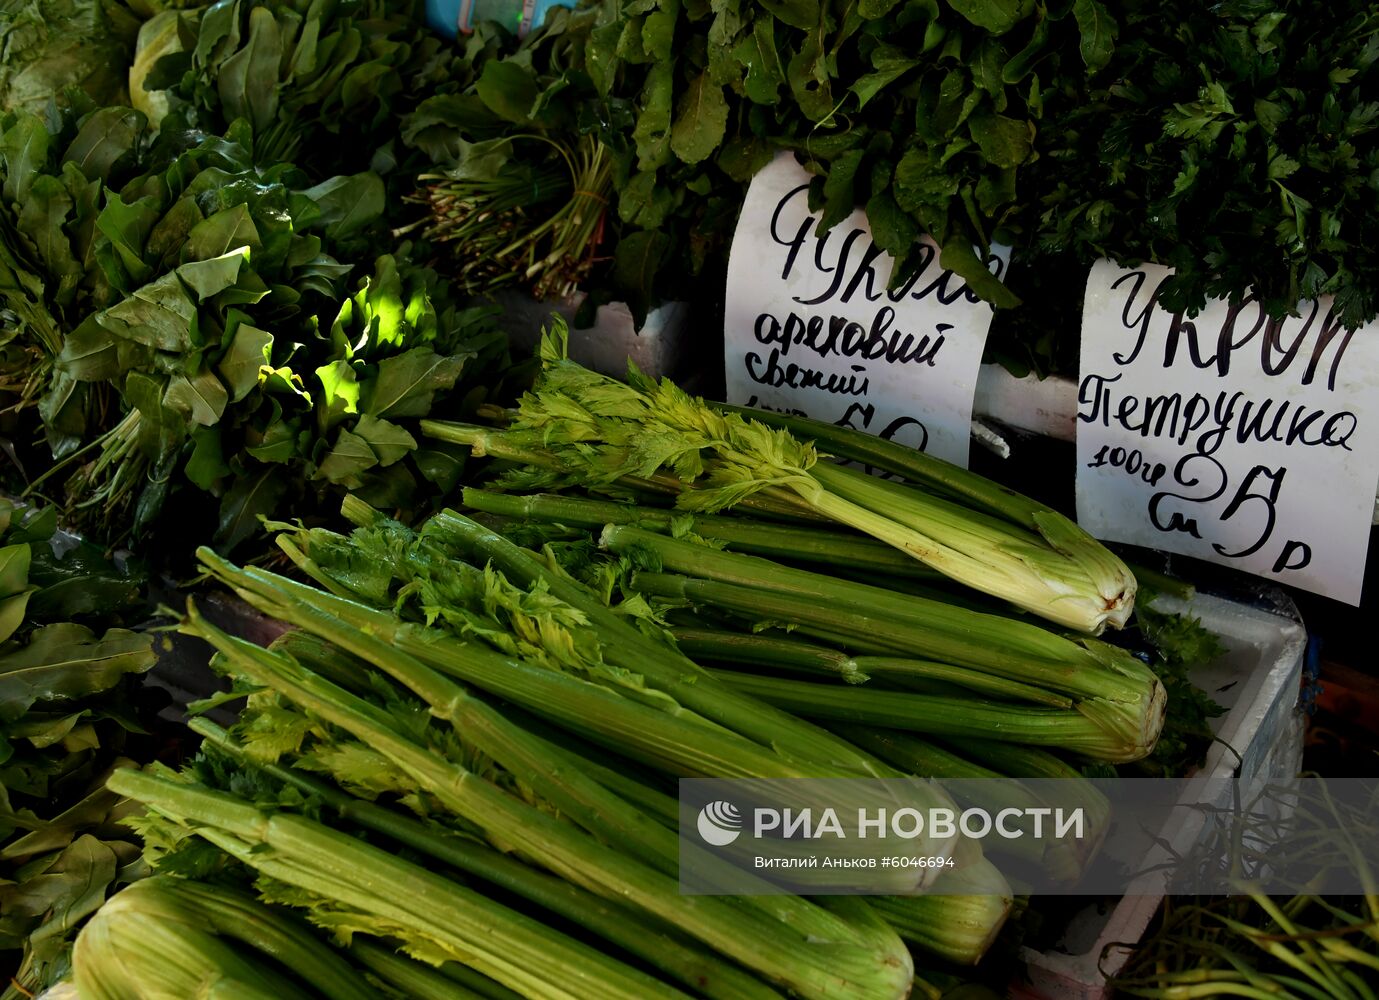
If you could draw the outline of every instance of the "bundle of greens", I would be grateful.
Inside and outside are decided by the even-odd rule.
[[[573,294],[592,273],[604,227],[605,208],[612,195],[610,164],[605,148],[587,135],[571,150],[558,141],[541,138],[536,144],[547,154],[538,163],[502,153],[516,144],[508,138],[491,144],[498,147],[476,163],[419,178],[424,188],[411,199],[429,206],[428,217],[397,230],[397,236],[421,227],[421,236],[444,245],[453,260],[453,274],[461,290],[474,296],[512,285],[528,288],[537,299],[562,298]]]
[[[897,258],[899,281],[930,252],[917,241],[925,233],[940,245],[943,262],[995,305],[1032,304],[998,319],[989,354],[1019,370],[1072,368],[1066,295],[1044,292],[1082,282],[1088,262],[1106,255],[1127,265],[1149,259],[1176,269],[1160,298],[1168,308],[1195,311],[1211,296],[1240,298],[1249,288],[1273,317],[1294,311],[1298,300],[1333,293],[1348,328],[1373,317],[1379,308],[1367,275],[1375,129],[1373,10],[1358,1],[1334,5],[1322,16],[1285,1],[1115,5],[1076,0],[1043,5],[963,2],[777,3],[761,8],[673,0],[559,10],[520,44],[493,28],[469,44],[472,76],[442,86],[405,119],[404,136],[439,168],[491,179],[538,167],[544,155],[496,154],[491,144],[510,131],[534,131],[568,145],[591,135],[608,151],[618,198],[607,241],[610,266],[585,283],[596,298],[624,297],[639,315],[659,298],[686,296],[716,281],[747,181],[778,150],[791,150],[815,174],[810,199],[824,231],[863,205],[877,243]],[[1006,283],[991,276],[984,252],[994,240],[1013,246],[1020,263]]]
[[[942,247],[942,261],[985,298],[1005,306],[1017,301],[990,272],[983,253],[995,239],[1013,243],[1028,221],[1016,212],[1029,198],[1022,185],[1026,167],[1036,159],[1041,119],[1088,89],[1087,79],[1110,58],[1115,24],[1099,0],[1044,5],[918,0],[850,4],[813,0],[755,5],[647,0],[630,4],[597,3],[573,13],[558,9],[519,45],[501,36],[474,50],[475,80],[429,97],[404,123],[404,136],[444,167],[463,170],[521,169],[493,156],[489,143],[505,129],[533,130],[568,143],[591,134],[608,150],[618,198],[607,283],[639,313],[660,298],[683,294],[720,271],[747,181],[779,149],[795,151],[814,175],[810,198],[826,231],[864,204],[877,243],[897,259],[897,281],[919,268],[929,251],[917,242],[926,233]]]
[[[1096,759],[1121,762],[1141,759],[1153,749],[1164,719],[1164,689],[1148,667],[1121,649],[1089,638],[1065,638],[1032,623],[944,600],[942,595],[896,592],[881,582],[869,584],[795,568],[760,557],[719,550],[692,537],[696,519],[682,519],[675,529],[678,539],[636,525],[642,507],[623,505],[623,511],[597,535],[599,544],[632,566],[651,566],[624,579],[626,593],[730,616],[730,629],[703,627],[690,632],[688,654],[718,662],[815,677],[811,680],[731,671],[721,680],[760,699],[806,717],[865,723],[952,737],[981,737],[1062,748]],[[521,509],[527,518],[549,516],[541,506],[516,507],[505,496],[466,489],[465,503],[482,511],[510,515]],[[792,530],[804,553],[812,527]],[[577,508],[581,501],[565,497],[556,519]],[[791,638],[760,634],[772,626],[789,628]],[[871,678],[890,688],[875,691]],[[895,683],[915,692],[897,693]]]
[[[1167,707],[1165,727],[1155,753],[1143,766],[1152,775],[1178,776],[1200,765],[1214,737],[1210,722],[1227,711],[1192,681],[1191,670],[1210,664],[1226,651],[1218,637],[1203,626],[1200,618],[1156,607],[1155,600],[1162,587],[1164,595],[1186,600],[1192,598],[1193,590],[1174,581],[1137,571],[1146,577],[1142,582],[1143,599],[1138,603],[1133,624],[1148,647],[1146,658],[1165,686]]]
[[[549,668],[513,659],[262,571],[236,569],[203,550],[209,568],[256,601],[302,627],[266,651],[226,635],[191,609],[183,628],[210,641],[251,701],[230,738],[202,725],[214,744],[260,768],[276,791],[230,767],[197,770],[181,778],[121,771],[110,786],[152,806],[142,830],[159,866],[206,862],[203,840],[258,873],[257,888],[266,899],[309,909],[310,918],[346,937],[353,933],[386,934],[419,958],[460,961],[523,994],[538,997],[681,997],[673,982],[710,997],[769,997],[772,989],[731,966],[732,961],[800,996],[872,998],[907,995],[913,975],[909,957],[895,935],[858,900],[825,908],[795,897],[684,897],[675,878],[680,856],[673,805],[632,767],[599,768],[587,744],[569,731],[592,726],[631,749],[648,739],[668,753],[697,753],[702,761],[733,748],[743,766],[752,767],[752,743],[727,739],[729,732],[646,702],[661,699],[616,696],[611,685],[582,687]],[[649,964],[648,975],[494,899],[483,885],[462,885],[448,874],[454,868],[567,917]],[[550,736],[457,681],[487,676],[493,693],[548,690],[525,704],[565,724],[566,734]],[[374,831],[368,843],[310,817],[316,801],[350,826]],[[374,843],[381,835],[431,859],[425,867],[390,854]],[[703,736],[701,747],[673,747],[683,726]],[[633,730],[639,704],[653,716]],[[298,770],[325,774],[340,791]]]
[[[159,707],[136,683],[154,660],[150,637],[116,626],[139,607],[137,577],[123,575],[89,547],[66,542],[60,558],[53,543],[57,512],[28,510],[0,502],[0,685],[0,952],[13,978],[0,995],[5,1000],[34,995],[61,976],[68,967],[70,941],[78,926],[115,888],[142,873],[137,843],[119,824],[129,807],[103,786],[112,768],[129,763],[124,755],[147,753],[145,723]]]
[[[1370,4],[1350,0],[1320,9],[1286,0],[1234,0],[1209,6],[1190,2],[1117,4],[1122,30],[1100,87],[1049,121],[1032,190],[1042,215],[1034,250],[1071,253],[1080,264],[1105,255],[1124,261],[1154,260],[1176,269],[1158,298],[1172,310],[1198,310],[1208,297],[1238,298],[1248,289],[1273,317],[1295,312],[1298,301],[1335,293],[1339,315],[1352,328],[1379,313],[1379,290],[1374,283],[1375,169],[1379,165],[1376,12]]]
[[[141,537],[154,528],[170,495],[193,502],[180,526],[189,532],[211,523],[218,544],[231,549],[257,530],[257,518],[291,506],[300,512],[337,489],[357,490],[383,506],[408,508],[432,489],[452,489],[459,467],[455,449],[420,448],[406,424],[431,411],[437,392],[454,389],[463,371],[506,362],[506,348],[489,309],[456,309],[434,272],[412,263],[406,243],[363,268],[338,258],[366,250],[385,203],[382,181],[371,172],[329,178],[314,186],[291,164],[254,167],[249,130],[238,126],[223,139],[166,130],[151,140],[140,112],[112,106],[51,127],[32,115],[9,115],[0,122],[4,202],[0,210],[0,293],[14,316],[2,383],[20,408],[33,403],[55,460],[24,487],[62,497],[69,521],[105,540]],[[483,400],[454,394],[447,408],[460,412]]]
[[[1092,677],[1112,662],[1143,678],[1147,673],[1133,662],[1143,660],[1164,687],[1164,723],[1151,755],[1135,762],[1136,771],[1180,776],[1199,764],[1213,737],[1209,721],[1224,712],[1191,678],[1224,651],[1219,639],[1191,615],[1152,606],[1158,594],[1189,601],[1193,588],[1139,568],[1147,601],[1139,601],[1122,650],[1080,639],[1081,651],[1060,637],[1041,637],[1030,625],[993,614],[1000,606],[935,586],[943,579],[893,548],[862,536],[745,516],[687,515],[643,496],[637,503],[603,501],[571,493],[515,495],[468,487],[463,492],[464,506],[501,523],[502,530],[532,546],[546,545],[574,571],[609,595],[618,587],[634,594],[633,571],[655,601],[657,592],[683,595],[687,582],[645,573],[647,567],[704,579],[687,585],[701,595],[732,596],[737,625],[754,631],[738,631],[718,613],[708,618],[671,613],[672,632],[680,649],[693,659],[796,675],[935,692],[951,685],[971,696],[1012,697],[1024,705],[1069,708],[1070,696],[1039,687],[1041,673],[1049,670],[1053,687],[1063,691],[1058,662],[1077,662]],[[891,622],[874,634],[852,621],[858,612],[874,623],[882,611],[922,626],[907,639]],[[710,580],[755,589],[756,593],[704,586]],[[731,559],[717,549],[770,559]],[[600,562],[599,543],[620,556]],[[789,630],[781,636],[766,630],[778,627]],[[1002,667],[1003,649],[1012,654]]]
[[[325,638],[385,669],[420,693],[413,677],[421,662],[644,764],[684,776],[936,775],[931,760],[888,743],[871,748],[892,768],[857,750],[858,727],[842,728],[838,708],[852,691],[879,685],[868,712],[844,718],[940,734],[976,760],[956,764],[948,776],[1065,777],[1080,785],[1076,770],[1022,744],[1047,742],[1112,761],[1139,758],[1151,749],[1162,718],[1162,689],[1138,660],[1092,639],[1070,641],[1026,622],[719,551],[692,538],[700,519],[624,504],[556,497],[554,516],[535,499],[468,491],[469,505],[512,516],[527,526],[548,517],[564,532],[580,520],[612,521],[601,537],[623,564],[693,572],[747,593],[726,607],[740,622],[698,629],[678,651],[649,616],[648,600],[663,592],[652,574],[627,576],[621,602],[608,605],[616,579],[549,549],[539,556],[450,511],[434,516],[416,533],[384,519],[349,499],[345,514],[361,526],[347,539],[320,528],[285,532],[278,541],[296,564],[337,596],[331,597],[258,570],[241,570],[202,554],[212,572],[257,608]],[[958,961],[975,962],[987,948],[1011,907],[997,880],[979,889],[932,887],[963,896],[898,899],[898,927],[920,946]],[[831,741],[765,704],[784,704],[777,679],[745,672],[751,666],[799,667],[838,670],[854,687],[792,681],[811,697],[786,705],[831,727],[852,744]],[[835,558],[842,549],[830,539],[812,551],[807,530],[742,520],[746,544],[787,546],[786,534],[800,541],[799,558]],[[876,655],[851,657],[794,640],[750,634],[762,624],[788,627]],[[580,765],[643,806],[655,798],[618,777],[619,768]],[[672,520],[680,540],[622,525],[645,511],[649,522]],[[1059,849],[1047,861],[1075,880],[1088,857]],[[435,711],[454,712],[456,692],[430,685],[424,695]],[[858,551],[874,557],[894,550],[853,537]],[[705,672],[693,660],[731,664],[729,672]],[[1105,811],[1094,790],[1082,789],[1085,805]],[[722,535],[728,518],[703,518]],[[507,657],[483,653],[474,643],[484,642]],[[729,737],[724,724],[758,743]],[[916,693],[896,693],[896,680]]]
[[[0,3],[0,112],[23,111],[41,114],[51,102],[87,101],[100,105],[123,103],[127,100],[126,79],[145,3],[114,0],[5,0]]]
[[[466,72],[447,41],[425,30],[421,3],[411,0],[351,0],[305,3],[288,0],[221,0],[179,18],[180,43],[159,47],[150,39],[146,62],[140,66],[142,89],[167,103],[166,117],[153,121],[154,128],[194,129],[220,135],[237,121],[244,123],[255,164],[265,167],[288,160],[300,162],[316,181],[342,172],[387,168],[400,152],[395,143],[397,118],[438,84]]]
[[[543,373],[503,430],[425,420],[423,433],[493,456],[525,462],[498,480],[509,489],[572,487],[625,491],[631,481],[678,493],[677,507],[688,512],[710,512],[737,506],[759,495],[798,514],[851,527],[894,547],[959,583],[998,597],[1046,619],[1092,634],[1123,625],[1133,609],[1135,582],[1126,565],[1064,516],[946,463],[864,434],[812,421],[714,407],[686,394],[667,379],[657,382],[632,369],[627,384],[582,368],[566,358],[567,333],[560,323],[542,342]],[[925,488],[889,482],[822,458],[813,443],[769,425],[796,428],[842,458],[863,460],[911,479]]]

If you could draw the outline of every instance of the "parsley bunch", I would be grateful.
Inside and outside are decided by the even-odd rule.
[[[1047,123],[1041,139],[1042,159],[1033,172],[1041,216],[1030,267],[1041,267],[1040,253],[1068,251],[1084,262],[1106,255],[1122,261],[1153,260],[1176,269],[1160,300],[1167,309],[1195,311],[1210,297],[1238,297],[1251,288],[1274,317],[1292,312],[1298,301],[1332,293],[1348,327],[1367,321],[1379,313],[1379,199],[1379,72],[1379,9],[1355,0],[1317,6],[1289,0],[1235,0],[1211,5],[1174,0],[1117,5],[1122,29],[1106,72],[1086,100]]]

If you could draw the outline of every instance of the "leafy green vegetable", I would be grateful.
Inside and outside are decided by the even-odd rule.
[[[141,739],[152,706],[137,688],[138,676],[154,662],[150,637],[114,625],[139,606],[138,579],[118,573],[95,547],[79,543],[60,557],[54,545],[55,511],[24,509],[3,501],[0,510],[0,630],[6,632],[0,644],[0,952],[15,970],[11,983],[0,994],[6,1000],[35,995],[66,972],[71,939],[78,927],[116,887],[143,873],[138,848],[117,821],[129,811],[119,797],[103,789],[105,777]]]
[[[179,30],[186,40],[144,67],[143,88],[169,107],[165,116],[154,123],[165,130],[199,129],[219,135],[239,120],[245,125],[244,144],[261,167],[294,159],[319,178],[365,170],[394,139],[397,117],[454,72],[463,72],[447,42],[425,29],[418,3],[386,0],[302,4],[285,0],[227,0],[182,15]]]
[[[1071,253],[1080,264],[1105,254],[1124,261],[1153,260],[1176,269],[1159,296],[1168,309],[1196,311],[1208,297],[1239,298],[1249,288],[1273,317],[1294,312],[1298,301],[1333,293],[1346,326],[1355,326],[1379,313],[1379,287],[1375,282],[1374,172],[1379,166],[1379,102],[1372,69],[1379,56],[1374,9],[1366,3],[1342,2],[1319,11],[1276,0],[1235,0],[1220,4],[1118,4],[1119,40],[1112,52],[1081,2],[1073,6],[1085,40],[1107,67],[1085,99],[1050,117],[1040,144],[1044,156],[1032,172],[1032,213],[1042,214],[1028,267],[1041,268],[1043,253]]]
[[[476,151],[515,123],[568,143],[592,135],[610,152],[617,200],[610,266],[587,281],[596,298],[621,297],[640,315],[663,296],[688,296],[721,267],[745,185],[776,149],[793,150],[819,180],[811,189],[811,206],[824,209],[824,230],[864,204],[885,248],[898,259],[897,282],[924,263],[914,237],[927,232],[945,250],[944,265],[955,269],[981,294],[1001,306],[1019,301],[986,270],[985,253],[993,239],[1014,242],[1032,221],[1019,215],[1022,179],[1039,156],[1038,138],[1045,116],[1082,92],[1110,55],[1115,25],[1100,0],[1044,5],[986,1],[845,4],[839,0],[779,0],[761,5],[650,0],[642,3],[552,11],[543,27],[517,44],[500,35],[481,35],[469,44],[475,77],[425,101],[404,121],[403,139],[449,170],[468,170]]]
[[[1157,610],[1152,605],[1155,594],[1151,589],[1137,605],[1134,623],[1155,652],[1151,665],[1165,687],[1168,698],[1168,709],[1163,734],[1148,764],[1161,773],[1176,777],[1200,762],[1213,736],[1209,720],[1224,713],[1225,709],[1192,681],[1191,671],[1212,662],[1226,650],[1218,637],[1203,626],[1200,620],[1187,615]]]
[[[139,29],[139,18],[117,0],[5,0],[0,5],[0,111],[26,111],[40,114],[51,101],[69,102],[73,96],[102,105],[124,103],[127,98],[127,73],[132,59],[134,38]]]
[[[143,537],[152,530],[212,533],[229,549],[256,532],[259,516],[277,516],[289,502],[300,515],[337,487],[351,488],[389,507],[405,508],[424,500],[429,477],[407,459],[417,446],[405,422],[428,414],[477,359],[485,367],[506,360],[492,310],[455,308],[437,274],[413,261],[411,243],[394,244],[392,253],[375,256],[385,202],[384,182],[371,171],[309,183],[310,177],[289,163],[254,166],[248,130],[240,123],[222,138],[164,131],[151,138],[139,111],[114,106],[49,124],[19,113],[0,118],[0,178],[13,198],[0,207],[1,296],[19,323],[0,353],[0,386],[16,394],[21,412],[41,419],[54,460],[35,459],[46,471],[22,487],[64,497],[67,520],[108,541]],[[171,499],[194,502],[177,525],[158,518]],[[483,393],[448,406],[477,406]]]

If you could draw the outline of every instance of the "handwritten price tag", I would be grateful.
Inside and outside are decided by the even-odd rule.
[[[1092,267],[1084,304],[1077,441],[1077,504],[1079,520],[1093,535],[1206,559],[1354,604],[1359,604],[1379,465],[1379,329],[1345,330],[1328,299],[1300,304],[1300,316],[1271,321],[1249,296],[1237,305],[1214,300],[1194,319],[1170,313],[1157,305],[1157,291],[1170,269],[1152,264],[1127,270],[1103,260]]]
[[[967,289],[963,280],[940,266],[938,248],[927,237],[922,247],[924,265],[913,278],[889,290],[893,260],[872,242],[864,211],[858,210],[823,236],[816,235],[818,217],[808,210],[808,175],[789,154],[782,154],[753,178],[735,233],[726,288],[725,341],[726,392],[729,402],[811,416],[897,440],[963,466],[967,464],[971,412],[977,372],[993,310]],[[999,276],[1009,263],[1008,250],[997,248],[987,264]]]

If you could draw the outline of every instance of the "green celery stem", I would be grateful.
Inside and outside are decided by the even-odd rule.
[[[938,662],[886,656],[849,656],[838,651],[795,640],[760,634],[700,629],[674,628],[672,633],[681,649],[692,657],[721,664],[731,669],[741,664],[834,675],[849,683],[863,683],[872,678],[902,684],[908,680],[938,680],[996,697],[1067,709],[1074,706],[1071,699],[1020,682]]]
[[[109,787],[178,820],[197,824],[198,833],[274,878],[369,909],[375,907],[398,922],[440,939],[456,958],[517,991],[535,997],[625,997],[629,1000],[654,996],[674,997],[684,995],[536,922],[427,870],[306,818],[280,813],[270,815],[231,796],[130,770],[120,770],[110,777]],[[378,897],[379,885],[388,885],[388,898]]]
[[[702,537],[725,543],[730,550],[783,559],[856,569],[910,578],[937,580],[943,576],[884,543],[865,537],[811,527],[792,526],[745,518],[708,515],[690,515],[668,509],[551,494],[517,496],[466,487],[462,497],[467,508],[524,522],[533,520],[589,529],[601,528],[606,524],[629,524],[662,532],[670,530],[673,524],[681,524]]]
[[[776,991],[709,952],[688,946],[666,928],[647,923],[647,918],[474,841],[446,833],[377,804],[358,799],[321,780],[286,766],[262,763],[249,758],[224,730],[205,719],[196,719],[191,727],[221,750],[324,803],[346,821],[382,835],[467,874],[473,875],[562,917],[616,945],[711,998],[771,999],[780,996]]]
[[[299,670],[286,674],[268,653],[220,632],[189,609],[194,633],[206,638],[252,679],[270,686],[385,754],[459,816],[478,825],[494,840],[539,861],[553,872],[590,890],[612,895],[669,922],[721,952],[808,997],[890,996],[889,990],[876,994],[877,980],[889,982],[896,969],[883,970],[868,979],[870,986],[850,981],[846,969],[877,961],[876,949],[856,944],[850,956],[842,942],[830,942],[826,968],[808,959],[814,956],[790,944],[783,928],[708,897],[681,897],[674,880],[599,843],[546,813],[515,798],[461,768],[437,758],[388,729],[385,715],[347,692]],[[203,561],[213,566],[209,552],[203,552]]]
[[[1144,747],[1122,743],[1100,723],[1078,712],[900,692],[874,691],[861,687],[843,687],[721,671],[719,676],[744,691],[806,717],[872,725],[945,736],[980,737],[1002,741],[1057,747],[1092,758],[1117,763],[1140,759],[1147,751]]]
[[[689,541],[669,538],[631,526],[609,525],[601,533],[601,544],[620,555],[639,548],[655,552],[666,572],[767,591],[776,605],[790,604],[804,618],[893,651],[966,667],[1037,684],[1068,695],[1094,695],[1107,690],[1096,659],[1085,647],[1034,624],[784,566],[755,556],[720,551]],[[793,600],[775,601],[774,594]],[[773,617],[776,607],[761,617]]]
[[[821,729],[714,682],[700,666],[664,644],[646,636],[605,606],[596,594],[553,571],[528,552],[480,524],[446,510],[432,519],[462,548],[499,569],[512,582],[527,589],[542,580],[552,595],[586,613],[605,644],[604,654],[608,661],[654,680],[680,704],[799,763],[819,768],[814,777],[858,775],[891,776],[881,763]]]
[[[494,982],[495,991],[481,992],[453,979],[436,969],[369,941],[362,936],[355,936],[349,946],[347,954],[385,984],[413,1000],[522,1000],[520,995]],[[462,969],[457,963],[447,963]]]

